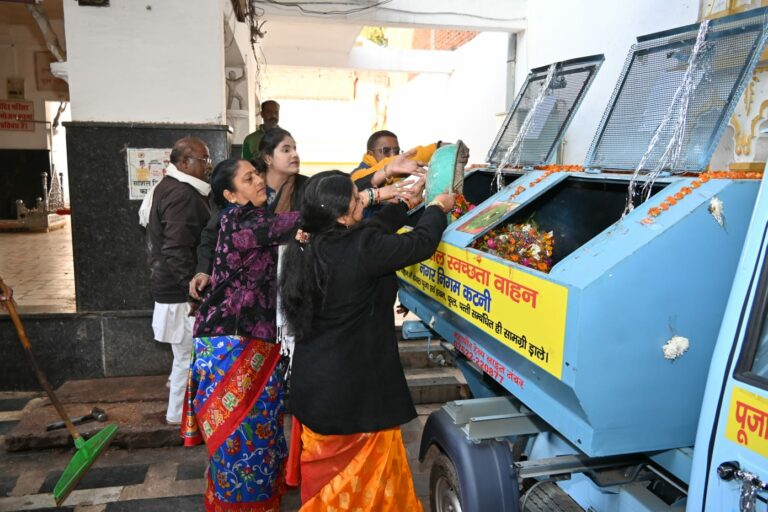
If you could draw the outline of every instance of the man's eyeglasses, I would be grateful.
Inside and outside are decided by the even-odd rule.
[[[380,148],[376,148],[372,151],[377,151],[386,156],[398,155],[402,152],[400,147],[382,147]]]
[[[211,165],[212,161],[211,157],[199,157],[189,156],[186,158],[198,160],[202,161],[205,165]]]

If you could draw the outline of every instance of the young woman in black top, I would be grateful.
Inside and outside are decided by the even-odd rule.
[[[454,205],[454,194],[443,194],[427,206],[417,225],[409,233],[397,234],[407,219],[408,201],[396,199],[373,217],[360,222],[371,197],[367,191],[359,192],[347,174],[328,170],[309,179],[304,188],[301,228],[296,240],[290,242],[283,255],[283,269],[279,285],[283,311],[297,342],[293,359],[291,410],[301,426],[301,460],[302,510],[325,510],[348,501],[365,510],[420,510],[414,491],[399,427],[416,416],[399,357],[394,326],[394,304],[398,288],[395,271],[428,258],[436,249],[446,225],[446,214]],[[411,193],[415,203],[422,190],[423,181]]]

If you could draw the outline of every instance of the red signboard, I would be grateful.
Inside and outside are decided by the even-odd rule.
[[[34,131],[35,127],[33,122],[34,118],[34,105],[32,101],[12,100],[0,100],[0,131]]]

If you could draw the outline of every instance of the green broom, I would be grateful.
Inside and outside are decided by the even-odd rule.
[[[117,429],[117,424],[109,424],[86,441],[75,428],[64,408],[38,364],[31,350],[31,345],[27,337],[9,288],[0,277],[0,300],[7,309],[9,313],[23,347],[34,369],[38,380],[50,399],[74,441],[76,452],[61,476],[54,489],[53,496],[58,507],[63,503],[93,463],[107,447],[116,435]]]

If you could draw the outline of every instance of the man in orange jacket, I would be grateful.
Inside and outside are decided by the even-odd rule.
[[[372,133],[367,142],[367,150],[357,168],[353,170],[351,176],[359,190],[374,187],[378,187],[390,184],[403,178],[404,176],[393,175],[387,165],[397,157],[401,151],[397,137],[392,131],[383,130]],[[424,164],[428,163],[435,151],[443,143],[439,142],[424,146],[418,146],[408,151],[406,155],[411,159]]]

